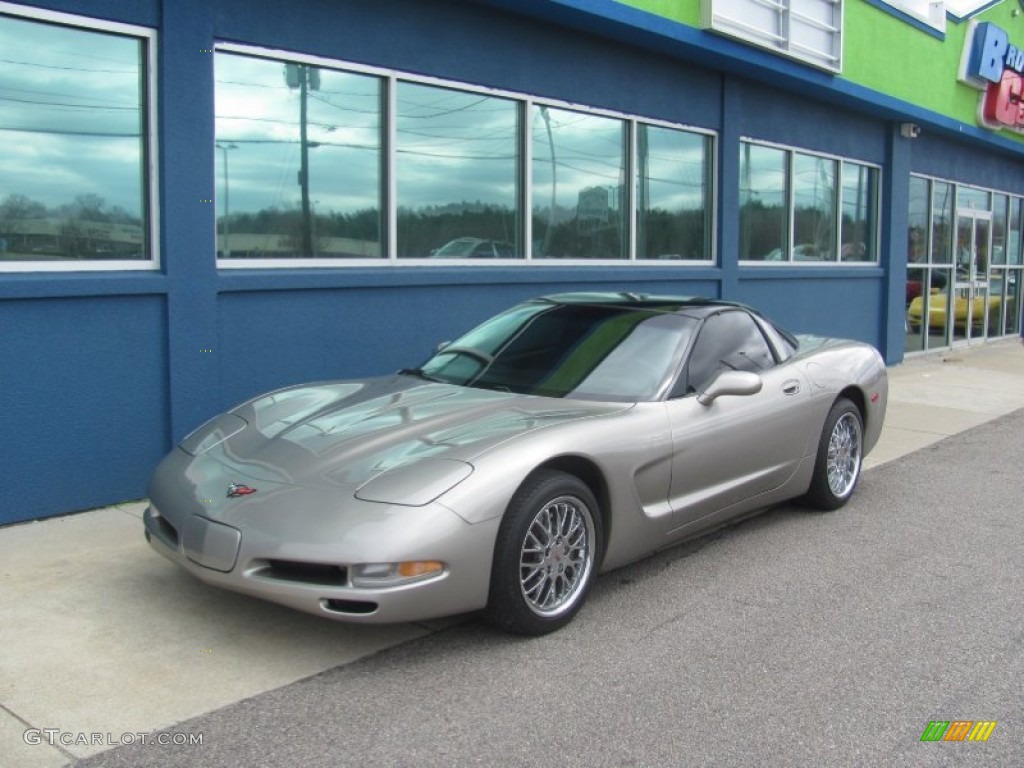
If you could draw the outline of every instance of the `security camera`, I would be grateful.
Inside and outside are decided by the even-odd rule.
[[[911,139],[916,138],[920,135],[920,126],[914,123],[902,123],[900,127],[900,132],[902,137]]]

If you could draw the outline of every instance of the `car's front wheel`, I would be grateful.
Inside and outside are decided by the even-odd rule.
[[[598,554],[601,550],[601,519],[597,502],[589,487],[575,476],[560,471],[539,470],[529,476],[512,499],[500,526],[496,543],[486,617],[491,623],[507,631],[529,635],[540,635],[556,630],[568,623],[584,603],[596,570]]]
[[[834,510],[844,505],[853,493],[859,478],[862,465],[863,439],[863,425],[859,409],[848,399],[840,398],[833,405],[826,419],[819,443],[811,486],[804,499],[809,505],[824,510]]]

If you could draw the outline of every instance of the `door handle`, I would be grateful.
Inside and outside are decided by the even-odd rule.
[[[797,394],[800,392],[800,383],[796,380],[788,380],[782,384],[782,391],[784,394],[789,396]]]

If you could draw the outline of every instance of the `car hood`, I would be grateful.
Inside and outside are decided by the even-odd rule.
[[[473,459],[500,444],[532,432],[576,420],[609,414],[631,408],[631,403],[600,403],[521,395],[422,381],[406,375],[382,378],[321,383],[284,389],[256,398],[211,421],[184,440],[181,448],[194,456],[214,459],[246,477],[279,483],[357,488],[390,469],[425,460],[462,463],[468,473]]]

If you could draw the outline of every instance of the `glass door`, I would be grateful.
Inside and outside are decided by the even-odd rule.
[[[957,218],[957,242],[955,280],[952,300],[953,328],[953,342],[968,343],[973,339],[984,338],[988,331],[990,310],[992,306],[989,293],[989,260],[991,233],[991,213],[971,210],[959,212]],[[995,335],[998,331],[994,326],[991,330]],[[998,319],[998,301],[996,307]]]

